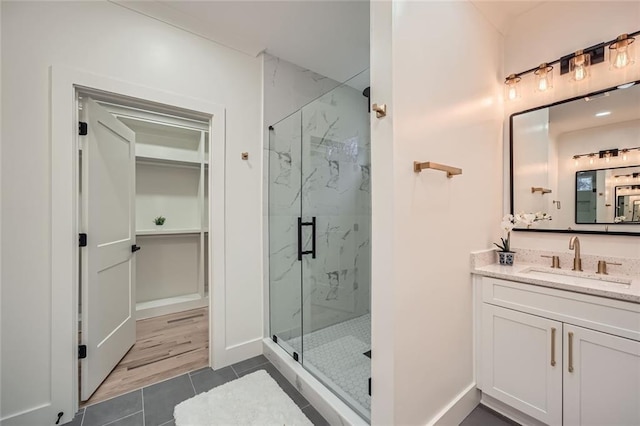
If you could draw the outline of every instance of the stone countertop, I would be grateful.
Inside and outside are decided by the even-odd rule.
[[[586,272],[574,272],[569,269],[553,269],[547,266],[542,266],[538,263],[517,263],[512,266],[501,265],[496,263],[482,265],[477,263],[471,267],[471,273],[483,276],[519,282],[580,293],[637,303],[640,303],[640,277],[631,275],[602,275]],[[538,275],[552,274],[546,280]],[[589,278],[593,280],[586,283],[584,278]],[[601,281],[608,280],[613,282]]]

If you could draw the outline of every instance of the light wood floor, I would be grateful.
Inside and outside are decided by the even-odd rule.
[[[105,400],[184,373],[208,366],[208,307],[137,321],[136,326],[136,341],[134,345],[88,401],[81,403],[81,407]]]

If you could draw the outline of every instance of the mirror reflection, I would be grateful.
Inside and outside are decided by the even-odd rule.
[[[557,104],[515,114],[511,118],[511,212],[543,212],[552,216],[554,220],[541,222],[533,229],[640,233],[640,167],[640,85],[634,82],[594,94]]]
[[[576,172],[575,188],[576,214],[576,224],[626,224],[640,221],[633,210],[633,205],[636,200],[640,200],[640,167],[628,167],[599,170],[581,171]],[[638,185],[632,185],[635,181]]]

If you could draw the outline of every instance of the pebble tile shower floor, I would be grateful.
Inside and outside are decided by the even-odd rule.
[[[371,369],[371,359],[364,354],[371,349],[371,320],[370,313],[356,318],[309,333],[302,338],[297,337],[286,342],[299,351],[302,343],[304,343],[303,358],[303,364],[316,369],[330,381],[356,401],[365,411],[370,412],[371,399],[368,393],[368,381]]]

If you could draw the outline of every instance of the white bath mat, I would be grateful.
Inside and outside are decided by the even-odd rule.
[[[260,370],[215,388],[205,393],[200,394],[177,405],[174,410],[175,426],[251,425],[274,425],[281,426],[313,425],[304,414],[266,371]]]

